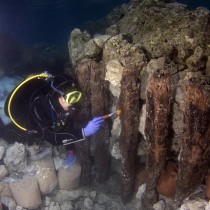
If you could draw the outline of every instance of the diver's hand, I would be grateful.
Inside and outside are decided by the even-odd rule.
[[[92,118],[94,119],[90,121],[89,122],[85,128],[83,130],[86,137],[87,135],[87,137],[92,135],[96,133],[100,128],[103,123],[104,123],[104,119],[101,117],[94,117],[96,118]]]

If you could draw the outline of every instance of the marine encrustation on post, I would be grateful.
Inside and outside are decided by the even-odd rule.
[[[139,123],[139,115],[140,109],[139,111],[140,95],[140,79],[139,81],[140,71],[133,65],[128,65],[124,70],[122,75],[121,84],[121,91],[119,99],[119,108],[122,109],[121,120],[121,126],[120,143],[120,147],[122,155],[122,167],[121,171],[122,181],[122,190],[121,197],[123,202],[125,203],[129,202],[132,198],[133,193],[134,189],[134,181],[136,169],[137,152],[139,140],[139,129],[138,131]]]
[[[164,167],[167,153],[169,146],[168,136],[169,128],[170,99],[171,95],[170,78],[170,74],[165,70],[156,70],[152,75],[149,82],[147,87],[146,98],[146,115],[145,130],[147,149],[147,164],[148,178],[146,184],[146,189],[143,195],[142,200],[142,205],[144,209],[148,209],[154,205],[158,200],[158,195],[155,188],[159,177],[161,169]]]
[[[76,68],[76,75],[78,83],[82,91],[84,96],[83,95],[81,106],[81,110],[77,118],[77,126],[79,127],[84,124],[83,123],[88,121],[91,117],[91,111],[90,90],[90,82],[91,62],[90,61],[86,62],[83,62],[79,64]],[[90,141],[83,141],[76,144],[75,145],[76,149],[78,158],[80,162],[82,169],[82,171],[80,183],[83,185],[88,185],[90,184],[91,176],[91,171],[90,150]]]
[[[175,191],[175,208],[180,205],[183,200],[191,193],[195,191],[196,189],[201,183],[208,171],[210,162],[210,142],[209,138],[210,134],[210,86],[204,81],[196,79],[186,80],[184,86],[184,97],[185,101],[184,116],[183,137],[181,147],[178,174]]]
[[[100,116],[104,114],[109,112],[108,102],[109,100],[109,92],[108,85],[109,85],[107,81],[104,80],[106,71],[105,67],[106,66],[102,63],[93,62],[91,66],[91,79],[90,77],[91,101],[92,106],[91,108],[92,116]],[[110,133],[108,123],[106,120],[104,124],[101,128],[100,132],[97,133],[91,137],[94,141],[94,154],[96,173],[95,175],[98,182],[102,182],[106,181],[109,177],[110,162],[109,147],[109,141]]]

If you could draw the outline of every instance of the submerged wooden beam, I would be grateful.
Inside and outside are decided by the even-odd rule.
[[[108,100],[109,102],[109,94],[108,83],[105,79],[105,65],[101,63],[99,63],[93,62],[91,68],[91,78],[90,82],[91,94],[91,103],[92,107],[91,111],[93,117],[100,116],[109,113]],[[95,171],[96,181],[101,182],[103,182],[107,180],[109,176],[110,162],[109,148],[110,138],[110,133],[108,123],[108,121],[106,120],[99,132],[98,132],[90,138],[94,141],[94,153]]]
[[[127,66],[124,70],[122,75],[121,84],[121,91],[119,101],[119,108],[122,109],[122,113],[120,117],[121,121],[121,132],[119,140],[120,142],[120,146],[122,157],[122,167],[121,171],[122,179],[122,190],[121,197],[123,202],[125,203],[129,202],[132,198],[134,189],[134,181],[136,169],[136,162],[138,145],[139,137],[139,129],[138,131],[139,123],[139,115],[140,109],[139,111],[140,92],[139,71],[133,66]]]
[[[156,191],[156,186],[161,170],[165,166],[166,157],[169,146],[168,134],[169,132],[169,124],[170,102],[171,93],[170,82],[170,75],[163,70],[155,71],[151,77],[147,87],[146,100],[146,107],[147,115],[146,113],[145,131],[147,147],[147,162],[148,178],[146,184],[146,189],[143,195],[142,199],[142,203],[143,209],[148,209],[152,207],[154,203],[158,201],[158,195]]]
[[[81,62],[76,68],[76,75],[79,86],[80,87],[83,94],[82,98],[81,109],[79,113],[78,113],[76,126],[78,126],[78,129],[85,126],[85,125],[91,118],[91,108],[90,93],[91,95],[90,88],[90,82],[91,66],[91,62]],[[90,184],[91,176],[91,169],[90,148],[90,141],[83,141],[75,144],[77,155],[78,158],[82,168],[81,180],[80,181],[82,185],[88,185]]]
[[[182,140],[178,173],[177,183],[176,184],[175,205],[174,209],[181,204],[182,201],[200,185],[206,174],[209,168],[210,160],[210,95],[210,86],[205,84],[201,81],[186,81],[184,87],[185,102],[184,115],[183,140]]]

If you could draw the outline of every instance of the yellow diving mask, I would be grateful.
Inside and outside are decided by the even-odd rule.
[[[80,99],[82,95],[83,94],[79,91],[73,91],[67,94],[66,93],[64,97],[65,101],[69,104],[72,104],[77,103]]]

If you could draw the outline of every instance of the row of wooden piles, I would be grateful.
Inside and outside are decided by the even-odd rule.
[[[171,193],[173,200],[170,209],[176,209],[184,199],[200,185],[207,173],[210,161],[210,91],[209,86],[198,80],[187,80],[184,84],[184,98],[185,106],[183,116],[183,134],[180,148],[179,161],[178,156],[175,161],[178,165],[177,173],[175,177],[174,186]],[[147,86],[146,99],[146,118],[145,129],[147,149],[147,161],[146,166],[148,174],[146,185],[146,190],[143,195],[142,202],[144,209],[149,209],[154,203],[158,201],[157,185],[161,172],[167,165],[166,159],[170,159],[172,141],[169,137],[171,130],[172,103],[171,76],[166,69],[155,71],[151,77]],[[140,98],[140,75],[133,65],[127,65],[123,72],[121,83],[121,92],[118,105],[123,111],[120,117],[121,121],[121,132],[119,140],[122,157],[121,179],[122,183],[122,188],[121,197],[124,202],[129,202],[132,198],[134,191],[134,184],[136,171],[138,166],[137,162],[137,151],[140,139],[139,130],[139,114],[142,106]],[[102,63],[97,63],[93,61],[89,61],[78,64],[76,71],[79,84],[84,94],[81,113],[78,117],[78,125],[82,126],[94,116],[99,116],[109,112],[112,103],[108,83],[105,79],[105,65]],[[110,123],[108,120],[103,126],[102,130],[92,137],[91,142],[94,142],[94,150],[92,155],[90,148],[90,141],[85,141],[76,145],[77,153],[79,157],[82,168],[82,172],[81,183],[87,185],[91,183],[91,173],[92,163],[91,155],[94,159],[95,173],[94,179],[100,182],[104,182],[109,178],[110,164],[109,142],[110,132]]]

